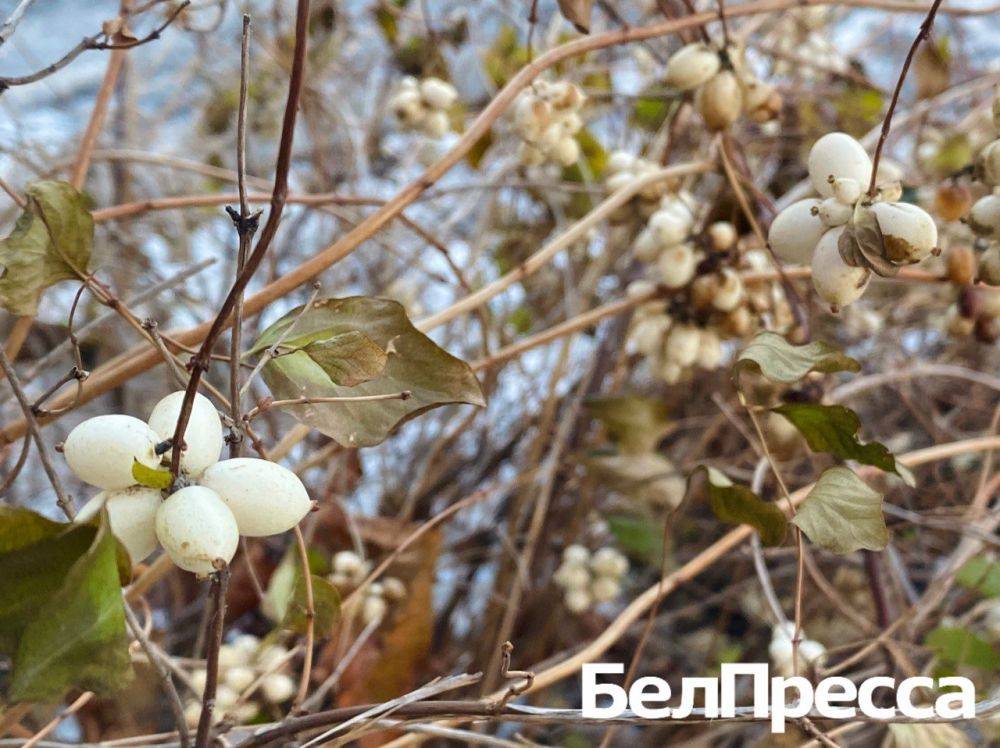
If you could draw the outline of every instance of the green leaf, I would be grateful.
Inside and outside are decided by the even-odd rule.
[[[1000,562],[993,561],[983,556],[976,556],[964,564],[956,574],[956,581],[964,587],[975,590],[985,597],[990,598],[1000,598]]]
[[[352,333],[364,335],[387,354],[385,366],[377,376],[352,387],[337,384],[326,370],[303,349],[269,360],[261,374],[276,399],[293,399],[301,397],[347,397],[363,395],[386,395],[410,391],[409,399],[336,403],[309,403],[286,408],[296,419],[320,431],[343,445],[354,447],[371,446],[382,442],[398,425],[432,408],[451,403],[467,403],[484,407],[485,401],[479,383],[467,364],[446,352],[412,325],[401,305],[395,301],[364,297],[319,300],[304,314],[301,307],[293,310],[266,329],[250,350],[250,354],[259,353],[280,341],[283,345],[293,349]],[[294,323],[289,340],[280,339]]]
[[[87,270],[93,243],[94,226],[83,195],[65,182],[40,180],[27,188],[27,206],[18,219],[10,235],[0,241],[0,305],[12,314],[33,315],[37,312],[39,296],[48,287],[61,281],[82,277]]]
[[[707,479],[707,488],[710,507],[717,518],[724,522],[734,524],[747,524],[757,530],[764,545],[770,546],[779,545],[784,539],[787,529],[787,519],[784,513],[776,504],[765,501],[759,497],[748,487],[733,484],[731,480],[720,471],[709,466],[699,466],[691,475],[703,471]]]
[[[662,400],[650,397],[633,396],[590,398],[585,404],[591,416],[599,420],[604,426],[610,438],[625,452],[634,454],[652,452],[669,429],[668,408]]]
[[[883,471],[897,473],[906,480],[912,479],[912,475],[905,469],[901,472],[893,454],[880,442],[861,443],[856,436],[861,424],[860,419],[852,409],[838,405],[824,405],[813,403],[788,403],[773,409],[792,423],[803,436],[814,452],[831,454],[841,459],[850,459],[868,465],[877,467]]]
[[[653,565],[659,564],[663,554],[663,530],[652,518],[625,514],[613,514],[606,517],[611,534],[615,537],[619,547],[628,555]]]
[[[677,507],[683,499],[686,482],[683,476],[672,462],[658,454],[652,453],[637,454],[597,454],[585,460],[586,467],[611,489],[637,501],[657,507]]]
[[[388,358],[386,352],[365,334],[357,331],[351,331],[335,335],[328,339],[313,341],[297,350],[304,351],[315,363],[321,367],[334,384],[348,387],[352,387],[375,378],[380,375],[385,368]]]
[[[12,672],[7,697],[12,701],[57,702],[72,687],[107,693],[121,689],[131,677],[131,666],[119,580],[118,544],[111,533],[104,514],[98,526],[53,524],[24,509],[0,508],[0,538],[7,539],[22,529],[30,541],[15,547],[7,541],[0,556],[0,651],[12,657]]]
[[[882,495],[872,489],[846,467],[834,467],[825,471],[809,493],[792,521],[816,544],[835,553],[846,554],[863,548],[875,551],[884,549],[888,542],[888,532],[882,512]]]
[[[173,484],[173,477],[169,470],[163,470],[147,466],[134,459],[131,472],[133,477],[138,484],[151,488],[166,490]]]
[[[330,630],[338,618],[340,611],[340,595],[335,586],[324,577],[311,574],[312,584],[314,617],[314,630],[320,637]],[[302,634],[306,633],[308,620],[306,615],[307,609],[307,595],[305,577],[299,573],[296,577],[292,595],[288,602],[281,624],[283,628]]]
[[[967,630],[955,627],[939,627],[928,633],[924,643],[935,651],[938,658],[949,664],[961,667],[970,667],[996,672],[1000,667],[1000,652],[989,643]]]
[[[815,342],[800,346],[793,345],[776,333],[765,331],[757,334],[754,338],[740,354],[734,368],[736,375],[745,369],[757,370],[772,382],[790,384],[798,381],[811,372],[831,373],[841,371],[857,372],[861,368],[859,363],[826,343]]]

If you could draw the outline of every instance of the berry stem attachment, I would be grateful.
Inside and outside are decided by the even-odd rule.
[[[934,0],[906,56],[887,111],[873,158],[871,177],[867,192],[869,199],[876,196],[878,169],[884,145],[890,132],[892,118],[907,74],[920,43],[928,37],[942,0]]]

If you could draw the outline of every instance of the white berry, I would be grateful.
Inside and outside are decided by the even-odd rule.
[[[265,699],[272,704],[279,704],[288,700],[294,694],[296,689],[295,682],[287,675],[283,673],[273,673],[266,676],[261,683],[261,692]]]
[[[224,442],[222,423],[218,413],[210,400],[200,393],[196,393],[184,437],[185,447],[182,451],[180,463],[182,471],[193,477],[197,477],[208,467],[218,461]],[[185,395],[185,391],[177,391],[160,400],[153,409],[148,422],[150,427],[159,437],[161,441],[173,438]]]
[[[63,454],[70,468],[82,481],[102,489],[111,490],[123,489],[137,483],[132,473],[133,462],[137,461],[148,467],[157,467],[161,458],[155,454],[155,448],[159,440],[157,435],[149,426],[138,419],[125,415],[103,415],[86,420],[74,428],[63,443]]]
[[[671,56],[667,64],[666,77],[666,84],[682,90],[691,90],[705,83],[719,71],[721,63],[718,53],[706,44],[699,42],[686,45]]]
[[[125,547],[133,564],[137,564],[146,559],[156,548],[158,544],[155,531],[155,516],[162,499],[160,490],[139,486],[134,486],[129,488],[112,491],[103,491],[95,496],[81,509],[76,518],[76,522],[87,522],[99,513],[102,507],[106,508],[111,531]]]
[[[820,202],[817,210],[819,218],[823,225],[829,228],[843,225],[850,221],[853,215],[853,207],[842,202],[834,198],[829,198]]]
[[[622,591],[619,583],[615,579],[607,577],[598,577],[591,586],[590,592],[595,602],[599,603],[608,602],[618,597]]]
[[[972,206],[969,217],[969,224],[975,233],[981,236],[996,238],[1000,237],[1000,195],[993,194],[982,197]]]
[[[657,267],[664,285],[672,289],[680,288],[688,284],[694,276],[697,265],[697,259],[694,252],[688,244],[680,244],[661,251],[657,259]]]
[[[239,531],[233,514],[216,492],[202,486],[189,486],[174,493],[161,503],[157,511],[155,524],[157,538],[176,565],[185,570],[204,575],[216,571],[215,562],[219,560],[228,563],[235,554],[239,540]]]
[[[829,179],[850,178],[865,186],[869,183],[872,172],[872,163],[864,149],[857,140],[842,132],[834,132],[823,136],[813,145],[808,158],[808,171],[812,187],[824,197],[833,197],[835,188]]]
[[[907,203],[875,203],[872,207],[883,236],[888,259],[897,263],[915,263],[927,257],[935,247],[937,242],[937,227],[932,217],[918,206]]]
[[[299,478],[289,470],[276,463],[257,458],[234,458],[217,463],[206,470],[200,478],[200,484],[216,492],[229,507],[236,519],[241,535],[260,537],[284,532],[295,526],[311,509],[311,502],[306,489]]]
[[[812,254],[826,228],[818,215],[813,213],[814,208],[818,209],[820,201],[815,199],[805,199],[789,205],[776,216],[769,229],[768,241],[775,254],[782,260],[793,264],[806,265],[811,261]]]
[[[820,240],[813,255],[812,266],[812,281],[820,297],[834,308],[843,307],[858,299],[864,292],[870,273],[866,268],[848,266],[839,253],[838,242],[845,227],[830,229]]]

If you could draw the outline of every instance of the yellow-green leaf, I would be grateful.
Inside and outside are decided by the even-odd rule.
[[[812,542],[835,553],[845,554],[861,549],[877,551],[885,548],[889,537],[882,510],[882,495],[868,486],[850,469],[843,467],[833,467],[823,473],[791,521],[800,528]]]
[[[173,478],[169,470],[158,469],[144,465],[137,460],[133,460],[132,470],[131,468],[132,475],[138,484],[151,488],[165,490],[169,488],[173,482]]]
[[[735,484],[719,470],[706,466],[699,466],[692,475],[703,472],[707,479],[707,488],[710,507],[717,518],[724,522],[735,524],[747,524],[757,530],[764,545],[770,546],[779,545],[784,539],[787,529],[787,519],[783,511],[773,503],[765,501],[758,496],[748,487]]]
[[[12,233],[0,241],[0,305],[13,314],[32,315],[37,312],[39,296],[48,287],[61,281],[81,277],[86,273],[92,249],[94,226],[83,195],[67,183],[56,181],[41,181],[33,184],[26,190],[28,204],[15,224]]]

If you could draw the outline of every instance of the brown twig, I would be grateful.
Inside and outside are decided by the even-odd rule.
[[[226,602],[229,578],[229,566],[222,561],[217,571],[212,574],[208,597],[211,607],[211,614],[206,621],[207,636],[206,667],[206,683],[202,698],[202,707],[197,728],[195,748],[207,748],[211,734],[212,718],[219,675],[219,655],[224,629]]]

